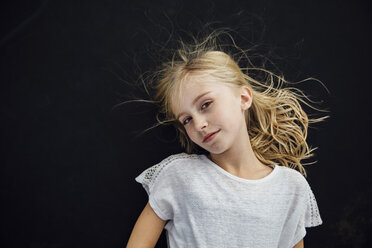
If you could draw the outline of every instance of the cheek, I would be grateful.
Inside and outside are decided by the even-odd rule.
[[[211,121],[213,121],[213,123],[224,125],[225,125],[228,123],[232,122],[233,117],[235,116],[234,114],[229,107],[230,106],[225,106],[224,108],[220,108],[219,110],[214,111],[212,115],[211,116]]]
[[[189,139],[191,139],[194,143],[196,139],[195,140],[196,135],[194,131],[193,131],[189,128],[185,128],[186,132],[187,135]]]
[[[213,125],[222,126],[226,126],[227,121],[228,122],[227,118],[228,120],[228,115],[225,114],[220,112],[219,114],[215,115],[214,114],[210,121]]]
[[[232,104],[230,106],[226,106],[226,108],[225,108],[217,114],[214,115],[213,114],[215,123],[219,123],[229,128],[230,129],[234,129],[238,127],[240,123],[239,121],[241,117],[245,115],[241,113],[239,108]]]

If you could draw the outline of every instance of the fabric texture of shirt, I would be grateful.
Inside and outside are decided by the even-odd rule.
[[[300,172],[287,167],[276,165],[270,165],[273,169],[268,176],[256,180],[244,179],[231,174],[220,167],[204,155],[180,153],[168,157],[142,172],[135,180],[143,185],[148,195],[150,205],[160,219],[167,221],[165,226],[168,248],[195,247],[263,248],[291,248],[306,236],[306,228],[322,224],[316,200],[312,191],[306,179]]]

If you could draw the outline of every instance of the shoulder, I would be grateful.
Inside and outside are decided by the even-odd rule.
[[[173,165],[182,163],[183,164],[199,160],[201,155],[196,154],[178,153],[179,154],[174,154],[167,157],[160,161],[158,164],[160,164],[164,166],[169,165]]]
[[[191,167],[197,164],[201,161],[201,155],[196,154],[178,153],[179,154],[174,154],[167,157],[162,160],[158,163],[148,168],[141,173],[135,180],[140,183],[147,185],[148,188],[151,188],[155,182],[159,180],[159,178],[163,177],[176,178],[175,175],[180,174],[184,172],[190,171]]]
[[[281,174],[282,172],[281,178],[286,181],[284,182],[289,185],[295,189],[303,192],[304,190],[308,190],[310,187],[307,180],[306,179],[300,172],[294,169],[288,167],[282,166],[280,166]]]
[[[185,173],[200,163],[202,159],[201,160],[201,155],[196,154],[178,153],[179,154],[174,154],[169,156],[162,160],[157,164],[150,168],[155,168],[160,171],[159,172],[159,176],[167,171],[167,174],[178,174],[183,172]]]
[[[306,178],[298,171],[294,169],[287,167],[281,166],[282,178],[285,178],[285,182],[286,186],[284,188],[294,197],[291,199],[297,203],[293,207],[299,210],[297,213],[303,223],[301,225],[304,227],[309,227],[316,226],[322,224],[322,219],[321,219],[316,199],[312,190]],[[294,209],[292,212],[295,213]]]
[[[171,170],[176,170],[183,167],[190,167],[201,162],[201,155],[196,154],[178,153],[179,154],[174,154],[167,157],[162,160],[157,164],[149,168],[151,168],[159,170],[160,175],[160,171]]]

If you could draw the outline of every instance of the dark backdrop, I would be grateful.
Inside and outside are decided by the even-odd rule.
[[[154,64],[154,60],[143,55],[164,38],[158,34],[180,29],[197,29],[194,23],[217,20],[228,25],[243,27],[241,35],[260,43],[271,49],[285,75],[290,79],[297,80],[312,76],[322,80],[330,91],[329,95],[319,84],[303,84],[315,99],[324,101],[321,107],[329,109],[331,118],[309,130],[309,144],[320,149],[315,150],[317,163],[308,167],[308,180],[315,194],[324,224],[314,228],[309,228],[305,241],[305,247],[365,247],[372,241],[368,229],[371,225],[370,148],[371,105],[370,76],[371,41],[370,34],[371,22],[370,5],[362,1],[278,1],[274,0],[240,1],[121,1],[117,0],[53,1],[15,1],[1,1],[0,85],[1,99],[1,181],[0,247],[124,247],[136,220],[148,200],[145,191],[134,179],[140,172],[169,155],[182,150],[174,139],[174,132],[168,128],[159,128],[137,137],[136,133],[154,124],[154,107],[146,104],[129,104],[110,110],[114,105],[133,96],[145,96],[141,90],[135,90],[128,84]],[[164,232],[157,247],[166,246]]]

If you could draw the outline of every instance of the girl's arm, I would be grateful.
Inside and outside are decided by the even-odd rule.
[[[159,218],[148,203],[147,203],[145,207],[139,217],[133,229],[126,247],[129,248],[153,248],[156,244],[163,229],[166,221]]]
[[[303,239],[298,243],[292,248],[304,248],[304,244]]]

